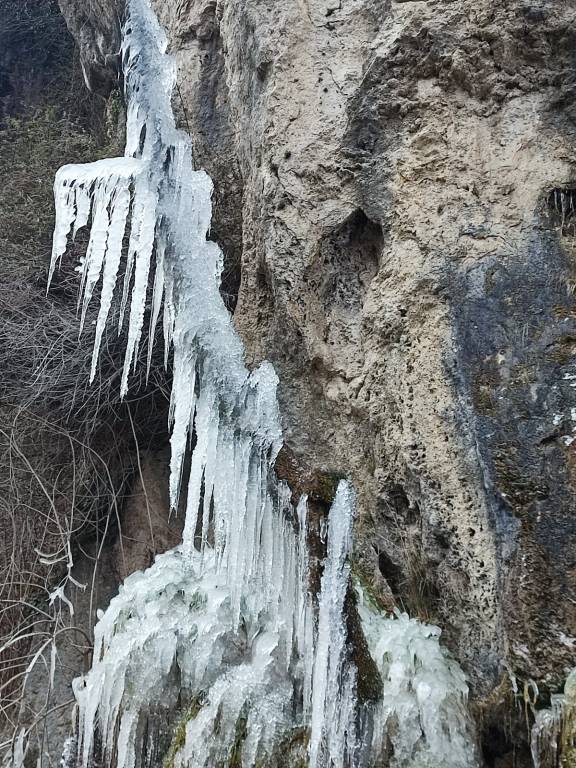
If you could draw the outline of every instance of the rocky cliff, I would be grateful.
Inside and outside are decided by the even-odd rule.
[[[286,444],[278,472],[323,498],[325,480],[335,474],[350,476],[359,494],[355,571],[387,609],[397,605],[442,626],[444,639],[468,674],[486,766],[530,766],[524,708],[545,706],[574,665],[576,643],[574,482],[576,350],[574,106],[576,41],[574,0],[420,0],[153,0],[180,68],[176,112],[193,138],[197,166],[205,168],[216,184],[213,235],[227,255],[223,291],[253,365],[268,358],[278,371]],[[117,82],[121,3],[113,0],[59,0],[62,11],[79,44],[87,83],[106,96]]]

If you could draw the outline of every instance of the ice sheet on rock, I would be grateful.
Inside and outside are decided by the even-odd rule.
[[[145,573],[137,573],[128,578],[96,627],[94,659],[91,670],[86,676],[75,681],[74,690],[79,707],[79,731],[83,765],[89,765],[93,752],[95,731],[101,735],[104,761],[109,763],[117,746],[119,768],[132,768],[135,764],[136,730],[152,707],[166,702],[169,697],[170,672],[174,664],[185,660],[185,681],[192,691],[197,686],[207,687],[216,678],[225,648],[233,647],[228,596],[212,576],[199,583],[195,575],[197,564],[184,558],[180,549],[157,558],[154,566]],[[120,733],[116,744],[114,735]]]
[[[79,706],[83,765],[89,765],[93,754],[95,731],[101,735],[104,761],[108,764],[116,748],[118,768],[133,768],[136,764],[138,737],[149,713],[180,696],[193,700],[204,693],[206,702],[196,718],[188,724],[186,738],[175,764],[207,768],[226,756],[234,746],[237,725],[240,718],[245,718],[247,735],[243,750],[243,767],[249,768],[271,751],[280,736],[292,726],[296,705],[292,675],[282,669],[283,629],[272,617],[260,616],[257,632],[254,626],[255,617],[243,612],[240,625],[234,620],[230,590],[216,571],[214,554],[186,553],[180,548],[157,558],[150,570],[129,576],[96,628],[94,661],[90,673],[74,682],[74,690]],[[174,668],[178,670],[179,690],[173,689]]]
[[[576,668],[567,677],[563,693],[551,695],[550,707],[538,711],[531,732],[531,750],[534,768],[539,768],[543,765],[572,765],[568,762],[574,750],[573,742],[576,731]]]
[[[206,703],[195,718],[190,720],[187,726],[184,746],[175,758],[175,765],[184,768],[211,768],[216,765],[226,765],[231,764],[235,749],[241,751],[241,765],[246,768],[261,764],[292,725],[293,719],[291,708],[293,692],[289,677],[278,678],[276,671],[278,639],[274,632],[263,632],[252,643],[252,657],[250,661],[232,668],[209,690]]]
[[[373,608],[358,587],[360,617],[370,652],[379,670],[383,683],[383,696],[373,714],[372,760],[376,762],[384,754],[387,739],[393,746],[394,755],[390,764],[392,768],[477,768],[478,762],[467,705],[468,688],[464,674],[455,661],[450,658],[439,642],[440,630],[436,627],[424,624],[403,614],[389,619]]]

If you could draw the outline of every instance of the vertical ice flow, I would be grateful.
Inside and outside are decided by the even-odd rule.
[[[348,557],[351,550],[354,502],[352,489],[348,483],[340,482],[329,520],[327,558],[322,578],[312,688],[311,732],[309,752],[311,768],[322,766],[331,766],[339,768],[354,764],[356,748],[355,717],[356,686],[355,671],[347,652],[347,631],[345,619],[345,603],[350,581],[350,568]]]
[[[470,768],[478,765],[474,737],[467,709],[468,689],[463,671],[439,644],[440,630],[400,613],[393,617],[386,617],[374,607],[361,588],[357,587],[359,612],[366,641],[383,683],[383,694],[372,711],[370,746],[371,759],[378,764],[392,748],[393,757],[388,759],[390,768]]]
[[[342,480],[329,516],[328,543],[317,607],[309,592],[311,556],[308,550],[306,498],[294,509],[289,488],[276,480],[273,468],[281,443],[275,372],[267,362],[251,373],[244,367],[243,349],[218,290],[224,258],[215,243],[209,241],[212,183],[203,171],[194,171],[190,138],[176,128],[170,100],[175,83],[175,63],[166,53],[166,38],[147,0],[128,0],[121,52],[127,104],[126,157],[61,168],[55,182],[56,218],[50,278],[78,229],[91,224],[88,250],[81,266],[81,324],[94,297],[100,297],[90,377],[97,376],[100,347],[113,313],[127,340],[121,387],[124,396],[145,345],[144,364],[150,369],[156,326],[162,317],[165,363],[172,359],[170,499],[175,510],[186,495],[186,522],[182,546],[160,557],[148,571],[130,576],[96,627],[92,670],[73,684],[79,712],[78,761],[87,768],[94,760],[96,733],[104,763],[130,768],[141,765],[143,736],[152,713],[173,713],[178,701],[189,701],[195,715],[184,719],[170,753],[174,766],[200,768],[239,761],[243,768],[260,765],[303,730],[310,736],[299,740],[311,768],[351,768],[370,764],[392,722],[407,720],[397,732],[398,766],[418,766],[423,743],[446,768],[475,765],[451,759],[455,743],[459,755],[467,726],[461,705],[464,682],[439,664],[432,668],[413,652],[401,668],[407,679],[398,680],[389,667],[390,653],[414,642],[414,626],[399,618],[385,625],[388,646],[373,638],[374,655],[388,686],[378,709],[357,701],[357,674],[346,623],[354,510],[354,490]],[[193,441],[189,476],[184,478],[185,458]],[[367,633],[378,620],[365,614]],[[374,732],[374,747],[360,749]]]

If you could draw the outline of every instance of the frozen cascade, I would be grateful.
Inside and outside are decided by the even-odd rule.
[[[176,78],[174,61],[166,54],[166,39],[147,0],[128,0],[121,52],[128,110],[126,157],[61,168],[55,181],[56,221],[50,276],[65,253],[68,242],[80,228],[90,225],[89,247],[81,265],[81,327],[94,294],[100,299],[90,377],[97,375],[100,346],[115,301],[120,304],[118,333],[127,333],[121,390],[125,394],[138,359],[149,305],[148,360],[149,368],[156,324],[162,318],[166,360],[173,357],[173,385],[170,408],[171,444],[170,504],[177,509],[181,490],[186,488],[186,521],[182,546],[158,558],[151,568],[128,578],[96,626],[93,668],[73,685],[79,711],[78,750],[80,765],[92,765],[97,743],[105,764],[131,768],[144,764],[155,717],[189,707],[168,752],[172,765],[193,768],[224,765],[261,766],[294,732],[309,732],[308,761],[313,768],[351,768],[372,764],[385,737],[394,742],[396,766],[431,766],[426,754],[438,757],[435,767],[461,768],[475,765],[463,704],[466,689],[462,675],[440,652],[436,630],[405,619],[385,619],[362,610],[367,632],[388,687],[376,712],[357,700],[356,671],[348,641],[344,603],[349,589],[354,495],[349,483],[341,481],[328,521],[327,552],[317,612],[308,588],[307,503],[304,497],[294,510],[288,486],[277,481],[272,467],[282,442],[274,370],[267,362],[251,373],[244,366],[242,346],[218,290],[223,261],[219,248],[209,240],[212,182],[204,172],[194,170],[190,138],[176,128],[170,101]],[[195,433],[188,480],[182,483],[184,460]],[[365,746],[374,731],[374,752]]]
[[[313,679],[310,749],[310,768],[326,765],[338,768],[356,764],[357,741],[356,736],[356,670],[347,655],[347,633],[344,610],[350,579],[350,566],[347,558],[351,551],[354,502],[352,489],[346,484],[340,483],[330,515],[327,559],[321,583]]]
[[[463,672],[439,644],[440,629],[399,613],[394,617],[386,617],[374,608],[360,587],[358,587],[359,611],[369,650],[379,670],[383,683],[383,695],[373,714],[371,752],[373,761],[381,759],[392,750],[393,756],[385,765],[395,768],[466,768],[478,765],[474,740],[467,710],[468,687]]]

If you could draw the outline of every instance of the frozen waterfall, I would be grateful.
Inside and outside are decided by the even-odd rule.
[[[81,324],[95,292],[100,299],[91,375],[96,376],[102,339],[115,301],[120,305],[119,333],[127,332],[121,393],[125,394],[145,335],[149,367],[157,322],[162,322],[166,362],[172,355],[174,380],[171,401],[171,505],[178,508],[181,491],[186,491],[186,522],[182,546],[158,558],[150,570],[130,576],[97,625],[92,669],[74,685],[79,715],[77,740],[79,764],[88,768],[95,757],[121,768],[161,764],[191,768],[308,765],[312,768],[353,768],[375,764],[402,767],[469,768],[477,764],[465,706],[467,690],[461,671],[439,650],[438,631],[404,617],[387,619],[359,604],[373,658],[385,682],[380,704],[359,701],[356,688],[357,670],[347,628],[345,602],[352,593],[350,567],[355,499],[350,483],[341,480],[327,524],[327,550],[319,596],[310,595],[306,497],[294,509],[289,488],[275,478],[274,463],[282,441],[274,369],[265,363],[251,373],[244,366],[242,346],[219,293],[222,254],[209,239],[212,184],[206,173],[194,170],[190,137],[177,129],[170,102],[176,78],[174,61],[166,54],[166,39],[147,0],[128,0],[122,52],[128,113],[126,157],[61,168],[55,181],[56,217],[51,276],[76,232],[89,224],[92,231],[81,271]],[[184,459],[194,441],[188,478],[183,482]],[[384,743],[394,746],[383,763]],[[158,723],[171,723],[168,736]]]

